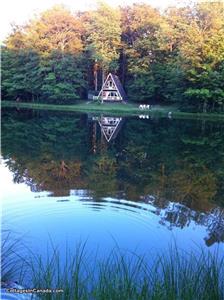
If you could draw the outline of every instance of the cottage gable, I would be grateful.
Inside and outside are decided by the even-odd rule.
[[[106,79],[98,96],[98,98],[102,99],[103,102],[117,102],[126,101],[127,99],[127,97],[122,85],[118,77],[118,76],[109,73]]]

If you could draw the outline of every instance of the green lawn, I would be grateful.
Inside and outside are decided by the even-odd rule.
[[[14,107],[21,108],[40,109],[62,111],[81,112],[98,113],[102,113],[116,115],[134,115],[132,116],[147,114],[155,116],[163,117],[167,117],[169,112],[173,113],[172,114],[172,118],[197,119],[221,120],[224,121],[224,114],[208,113],[196,113],[182,112],[178,110],[176,106],[165,106],[153,105],[150,110],[146,109],[140,109],[138,104],[126,104],[122,103],[116,104],[104,104],[88,102],[86,101],[76,103],[78,104],[68,105],[56,105],[52,104],[32,103],[28,103],[22,102],[18,103],[13,101],[2,101],[2,107]]]

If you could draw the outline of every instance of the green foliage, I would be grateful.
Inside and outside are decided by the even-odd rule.
[[[71,100],[79,99],[82,94],[86,84],[84,77],[84,63],[80,57],[69,54],[62,55],[56,52],[52,54],[50,58],[46,60],[45,64],[42,66],[41,70],[44,75],[41,90],[43,93],[43,98],[46,99],[53,103],[70,103]]]
[[[154,74],[152,70],[152,67],[155,61],[158,49],[158,44],[157,35],[161,18],[156,10],[145,4],[134,4],[133,7],[128,7],[122,11],[123,23],[122,25],[124,49],[127,63],[127,83],[126,88],[127,88],[129,97],[140,101],[150,100],[155,96],[157,87],[159,83],[155,81]]]
[[[111,71],[118,74],[127,91],[130,100],[137,101],[164,103],[177,103],[182,109],[205,112],[215,111],[223,113],[224,107],[224,17],[224,9],[222,1],[198,3],[190,6],[168,8],[163,14],[146,4],[135,4],[121,8],[114,8],[103,2],[99,2],[95,10],[74,14],[62,6],[56,6],[44,12],[38,17],[34,18],[25,26],[15,26],[12,33],[5,41],[5,46],[2,50],[2,98],[14,100],[19,97],[24,100],[43,101],[54,103],[69,103],[87,95],[88,89],[99,88],[107,73]]]
[[[103,2],[99,2],[97,10],[89,13],[88,20],[86,23],[87,33],[87,49],[91,52],[91,56],[93,60],[97,61],[104,71],[116,71],[118,68],[118,61],[121,44],[120,40],[121,40],[120,10],[115,9]]]
[[[83,29],[81,21],[64,8],[65,7],[57,6],[41,14],[39,18],[34,18],[25,28],[16,28],[6,41],[6,46],[2,52],[2,92],[4,99],[9,99],[13,100],[18,99],[38,101],[45,101],[53,103],[66,103],[83,97],[86,86],[85,73],[86,64],[84,62],[84,55],[80,55],[83,48],[81,37],[81,33]]]
[[[20,50],[18,51],[12,51],[6,48],[2,48],[2,90],[3,96],[6,100],[7,98],[12,99],[21,98],[29,100],[39,96],[39,90],[41,86],[42,82],[39,65],[39,56],[33,51]]]
[[[125,48],[127,64],[126,72],[127,88],[130,98],[147,101],[154,100],[168,102],[177,102],[181,106],[187,109],[191,107],[198,111],[223,110],[224,99],[223,94],[224,89],[223,82],[220,78],[223,77],[223,61],[224,45],[222,37],[224,33],[223,12],[223,6],[221,2],[214,3],[206,3],[184,8],[171,8],[166,11],[165,15],[161,16],[149,7],[144,5],[135,5],[123,11],[123,40],[125,44]]]

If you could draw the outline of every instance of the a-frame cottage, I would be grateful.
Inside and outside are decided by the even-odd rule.
[[[120,102],[124,101],[125,102],[127,101],[127,97],[122,85],[119,79],[116,75],[109,73],[102,87],[98,96],[98,99],[100,99],[104,102]]]

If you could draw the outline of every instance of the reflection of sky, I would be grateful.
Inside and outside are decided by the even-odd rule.
[[[34,193],[30,191],[30,188],[24,184],[14,184],[12,181],[12,175],[7,168],[2,166],[0,170],[2,181],[2,211],[3,229],[8,229],[16,232],[24,236],[24,241],[34,250],[42,253],[43,249],[45,249],[50,237],[55,245],[65,245],[66,241],[70,247],[74,247],[76,242],[82,240],[88,240],[88,244],[91,250],[97,248],[101,249],[101,253],[105,253],[115,246],[115,241],[121,248],[126,249],[133,250],[137,249],[138,253],[144,253],[149,250],[160,251],[166,249],[172,241],[175,241],[180,248],[188,251],[200,247],[211,250],[213,250],[218,246],[215,244],[209,248],[206,247],[204,239],[207,235],[205,227],[197,224],[193,221],[187,226],[182,229],[176,227],[170,230],[165,226],[159,223],[161,216],[154,214],[155,206],[148,204],[137,204],[133,206],[131,201],[120,200],[109,198],[105,199],[102,203],[92,202],[91,199],[83,200],[86,198],[82,190],[80,193],[71,192],[71,195],[66,197],[53,197],[47,192]],[[219,246],[224,250],[224,245]]]

